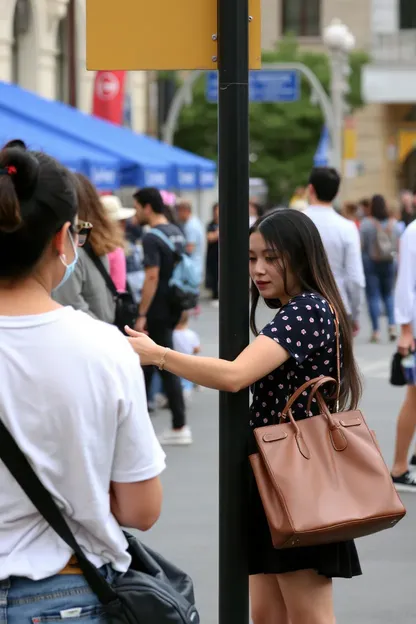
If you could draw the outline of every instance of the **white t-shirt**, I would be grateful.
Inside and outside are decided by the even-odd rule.
[[[324,248],[327,254],[330,266],[348,314],[352,316],[354,321],[358,321],[364,292],[365,280],[361,249],[361,243],[358,229],[355,223],[341,216],[331,206],[311,205],[304,212],[315,224],[321,236]]]
[[[110,481],[127,483],[146,480],[158,476],[165,468],[165,455],[158,442],[148,415],[144,382],[139,360],[122,334],[114,327],[93,319],[86,314],[67,307],[43,314],[23,317],[0,317],[0,416],[31,463],[42,482],[58,503],[84,552],[97,567],[109,562],[116,571],[127,571],[130,562],[125,538],[110,510],[109,489]],[[66,565],[72,553],[36,510],[4,465],[0,461],[0,580],[16,575],[38,580],[56,574]]]
[[[184,354],[190,355],[194,354],[196,348],[200,347],[200,341],[198,336],[196,332],[188,328],[182,329],[175,329],[173,333],[173,344],[174,350]]]

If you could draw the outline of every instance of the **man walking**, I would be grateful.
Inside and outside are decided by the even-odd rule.
[[[177,207],[178,220],[182,227],[186,238],[186,252],[192,259],[201,281],[202,281],[203,269],[203,252],[205,233],[201,222],[196,216],[192,214],[192,207],[189,201],[181,200]]]
[[[168,245],[156,234],[152,230],[158,230],[167,237],[174,246],[178,254],[183,254],[185,246],[185,240],[180,228],[169,222],[165,215],[166,211],[160,192],[154,188],[143,188],[135,193],[134,198],[138,221],[151,227],[143,238],[145,277],[139,309],[139,316],[135,327],[136,331],[146,331],[154,341],[163,346],[173,349],[173,331],[179,320],[180,312],[172,310],[169,281],[172,275],[177,257]],[[165,432],[160,440],[163,445],[188,445],[192,443],[191,429],[186,425],[186,412],[181,382],[179,378],[165,370],[161,370],[163,385],[172,415],[172,429]],[[154,370],[153,367],[144,367],[147,392],[149,391]]]
[[[331,167],[314,168],[310,176],[308,188],[309,206],[304,212],[315,224],[320,233],[328,258],[333,273],[347,311],[351,318],[354,335],[359,332],[359,320],[365,285],[365,281],[359,233],[355,224],[337,213],[333,207],[333,202],[338,194],[341,180],[337,171]]]

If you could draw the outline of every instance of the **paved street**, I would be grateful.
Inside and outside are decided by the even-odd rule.
[[[168,448],[168,468],[164,475],[165,499],[163,515],[156,527],[145,537],[146,541],[193,575],[203,624],[217,624],[217,544],[218,510],[217,495],[218,473],[218,394],[213,391],[205,390],[195,395],[190,410],[190,421],[196,441],[191,448]],[[416,496],[405,494],[403,499],[408,511],[407,517],[393,530],[360,540],[358,544],[364,575],[353,581],[336,581],[336,598],[337,624],[409,624],[414,624],[416,619],[415,579],[416,573],[416,540],[415,536]],[[365,390],[362,407],[371,427],[375,429],[387,462],[392,460],[396,416],[404,393],[388,384],[389,363],[393,347],[387,343],[379,345],[369,345],[366,341],[370,333],[364,318],[363,329],[356,346],[356,353],[364,376]],[[218,311],[205,305],[201,318],[193,323],[201,337],[204,355],[217,355],[217,333]],[[168,413],[164,410],[152,418],[156,429],[159,433],[168,423]]]

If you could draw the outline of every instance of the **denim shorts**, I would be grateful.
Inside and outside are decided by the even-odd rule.
[[[0,581],[0,624],[47,624],[64,623],[83,624],[91,622],[95,624],[108,624],[109,620],[105,614],[103,608],[82,575],[57,575],[38,581],[33,581],[26,578],[18,578],[14,577]],[[110,566],[105,566],[100,570],[107,581],[112,582],[118,573],[114,572]]]

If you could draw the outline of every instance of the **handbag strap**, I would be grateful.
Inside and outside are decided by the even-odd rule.
[[[0,458],[32,503],[50,526],[57,534],[71,549],[75,553],[80,567],[90,587],[102,604],[107,604],[117,599],[117,595],[97,569],[86,557],[54,499],[42,483],[34,471],[25,455],[19,447],[4,423],[0,419]]]
[[[110,291],[114,298],[118,297],[118,292],[111,277],[100,259],[95,253],[92,248],[90,244],[87,243],[84,247],[87,254],[92,261],[99,272],[103,278],[109,291]]]
[[[156,228],[152,228],[149,232],[149,234],[152,234],[156,236],[166,244],[173,253],[176,253],[176,249],[174,245],[167,235],[163,233],[160,229]]]
[[[304,392],[310,387],[316,385],[317,389],[323,385],[330,383],[337,383],[336,379],[329,377],[318,377],[304,383],[304,384],[297,389],[295,393],[291,396],[282,412],[281,418],[284,419],[294,403],[298,399],[300,395]]]

